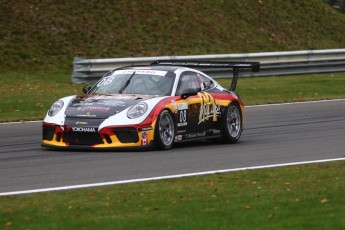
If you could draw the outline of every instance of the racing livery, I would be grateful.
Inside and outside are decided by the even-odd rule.
[[[145,147],[155,147],[159,149],[170,149],[174,143],[200,139],[217,139],[227,143],[235,143],[240,138],[244,123],[243,116],[243,103],[235,92],[239,68],[249,68],[255,71],[259,71],[259,62],[225,62],[179,61],[158,61],[146,66],[131,66],[119,68],[109,72],[93,86],[86,86],[83,90],[84,94],[65,97],[58,100],[50,108],[43,122],[43,137],[42,146],[52,148],[82,148],[95,149]],[[232,68],[234,74],[230,90],[225,89],[209,76],[196,68]]]

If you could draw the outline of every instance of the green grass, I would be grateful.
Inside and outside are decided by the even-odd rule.
[[[8,1],[2,2],[0,10],[0,69],[14,69],[29,70],[33,68],[55,70],[69,70],[74,56],[90,58],[129,57],[150,56],[242,53],[297,50],[343,48],[345,43],[345,14],[334,9],[322,0],[295,1],[255,0],[238,1],[234,0],[201,0],[197,2],[190,0],[161,1],[153,0],[117,0],[116,4],[105,1],[89,0],[82,3],[74,1],[63,2],[48,0],[43,2],[37,1]]]
[[[345,225],[345,198],[343,194],[345,187],[345,161],[327,163],[243,171],[205,176],[121,185],[88,189],[75,190],[67,192],[54,192],[17,196],[0,197],[0,228],[7,229],[218,229],[343,229]]]
[[[58,99],[65,96],[77,94],[82,92],[81,90],[82,86],[73,84],[71,82],[68,75],[64,74],[53,74],[38,72],[37,74],[17,72],[12,72],[8,73],[0,73],[0,83],[2,86],[0,90],[0,121],[37,120],[44,118],[45,114],[53,102]]]
[[[303,75],[293,76],[263,77],[239,79],[238,84],[237,91],[247,105],[270,103],[292,102],[296,102],[325,99],[334,99],[345,98],[345,73],[329,73],[325,74]]]
[[[28,120],[39,120],[43,119],[50,105],[56,100],[62,97],[82,93],[81,89],[82,85],[71,84],[69,75],[62,73],[55,74],[38,72],[37,74],[27,73],[10,72],[6,73],[0,73],[0,85],[2,85],[0,93],[0,122]],[[331,73],[327,74],[304,75],[294,76],[266,77],[245,78],[239,79],[237,90],[246,105],[287,102],[327,99],[345,98],[345,73]],[[230,84],[230,79],[218,79],[223,86],[228,88]]]

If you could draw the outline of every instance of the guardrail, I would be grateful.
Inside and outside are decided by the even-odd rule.
[[[344,12],[345,10],[345,0],[323,0],[332,6],[333,7],[339,10]]]
[[[237,54],[204,55],[182,56],[168,56],[148,57],[126,58],[94,59],[90,59],[74,58],[73,65],[72,81],[75,83],[88,83],[95,82],[107,72],[115,68],[131,65],[145,65],[158,60],[197,60],[220,61],[257,61],[261,63],[261,68],[260,72],[240,71],[239,77],[282,75],[315,73],[338,72],[345,72],[345,49],[332,49],[328,50],[310,50],[300,51],[278,52],[253,53]],[[231,70],[217,69],[204,69],[205,72],[214,78],[232,76]]]

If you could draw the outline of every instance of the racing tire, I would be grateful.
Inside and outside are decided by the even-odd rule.
[[[231,144],[236,143],[239,139],[241,135],[243,129],[242,118],[242,112],[238,104],[234,102],[232,102],[226,109],[223,120],[222,121],[222,137],[223,143],[227,143]]]
[[[163,110],[159,115],[157,121],[155,129],[155,135],[156,147],[161,150],[165,150],[169,149],[173,146],[175,135],[175,123],[172,114],[167,110]]]

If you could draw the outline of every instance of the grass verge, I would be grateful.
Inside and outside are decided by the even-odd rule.
[[[1,218],[0,227],[7,229],[151,229],[277,229],[343,229],[345,225],[345,198],[343,194],[345,187],[345,161],[255,170],[241,171],[224,174],[216,174],[206,176],[148,182],[78,190],[66,192],[56,192],[6,197],[0,197],[0,214]]]
[[[29,70],[34,67],[43,66],[48,69],[59,68],[67,69],[74,57],[97,58],[109,58],[192,55],[265,52],[276,51],[311,50],[339,48],[344,47],[345,41],[345,15],[331,7],[322,0],[310,0],[301,2],[290,0],[285,1],[265,0],[248,0],[244,1],[230,0],[225,1],[203,0],[196,2],[192,0],[161,1],[153,0],[134,0],[130,1],[122,0],[117,0],[115,5],[105,1],[89,0],[82,3],[75,1],[61,2],[48,0],[47,2],[33,1],[2,1],[0,12],[0,70],[7,69],[14,69]]]
[[[47,110],[54,101],[62,97],[81,93],[82,85],[71,84],[70,75],[62,73],[44,74],[39,72],[34,74],[30,73],[9,73],[0,73],[0,83],[1,87],[0,98],[0,122],[27,120],[38,120],[43,119]],[[345,98],[345,73],[331,73],[327,74],[322,74],[291,76],[267,77],[243,78],[239,80],[237,90],[244,102],[248,105],[270,103],[289,102],[326,99]],[[217,79],[223,86],[228,88],[230,84],[230,79]]]

